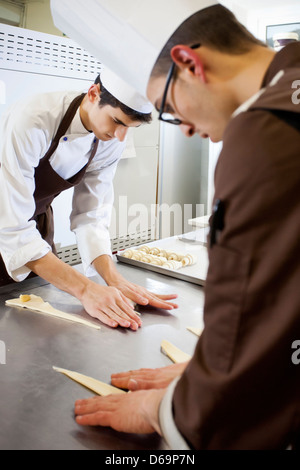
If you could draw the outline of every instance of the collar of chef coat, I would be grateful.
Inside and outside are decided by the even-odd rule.
[[[300,59],[300,42],[296,42],[290,44],[286,46],[280,51],[276,53],[272,61],[265,74],[260,90],[243,103],[236,109],[232,115],[232,118],[243,112],[248,110],[253,103],[265,92],[267,87],[276,85],[279,80],[281,79],[284,74],[284,69],[292,66],[297,63]]]
[[[90,133],[84,126],[81,120],[80,115],[80,109],[79,107],[74,117],[70,126],[70,134],[74,135],[86,135]]]

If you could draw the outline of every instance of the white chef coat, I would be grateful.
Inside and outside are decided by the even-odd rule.
[[[80,92],[71,91],[41,94],[15,104],[2,116],[0,127],[0,186],[1,190],[0,207],[0,251],[8,273],[16,281],[23,281],[31,271],[24,264],[45,256],[52,248],[43,240],[36,227],[35,221],[29,221],[35,211],[34,191],[35,187],[34,173],[40,159],[45,155],[58,128],[71,102]],[[121,143],[116,139],[107,142],[99,141],[97,152],[83,179],[74,189],[72,209],[70,216],[71,230],[75,233],[86,276],[95,274],[91,264],[96,257],[104,254],[111,255],[109,229],[113,199],[113,180],[118,162],[126,145],[125,141]],[[64,179],[68,179],[77,173],[88,161],[95,136],[85,129],[81,121],[78,110],[66,134],[61,138],[59,146],[49,161],[53,169]]]

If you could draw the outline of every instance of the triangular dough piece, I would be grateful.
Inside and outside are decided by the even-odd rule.
[[[49,303],[44,301],[41,297],[31,294],[30,296],[21,295],[20,298],[8,300],[4,303],[9,306],[16,306],[29,309],[35,311],[39,313],[43,313],[49,315],[66,320],[82,324],[99,330],[101,327],[97,323],[91,322],[77,315],[69,314],[65,312],[56,309],[52,307]],[[20,299],[24,298],[27,299],[24,301]],[[31,300],[27,300],[28,296]]]
[[[174,363],[179,363],[189,361],[192,357],[186,353],[182,351],[172,344],[166,340],[163,340],[161,344],[161,348],[162,352],[168,356]]]
[[[199,337],[200,337],[203,330],[203,328],[199,327],[200,328],[194,327],[187,327],[187,331],[188,330],[193,333]]]
[[[53,369],[67,376],[73,380],[91,390],[97,394],[103,396],[114,394],[119,394],[126,393],[125,391],[107,384],[88,376],[72,371],[65,369],[60,368],[53,366]]]

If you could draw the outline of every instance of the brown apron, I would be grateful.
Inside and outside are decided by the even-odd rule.
[[[84,93],[74,99],[70,105],[45,156],[41,159],[39,164],[35,171],[35,189],[34,196],[36,208],[35,212],[30,220],[35,220],[39,231],[43,239],[52,247],[52,251],[56,254],[55,246],[53,241],[54,235],[54,231],[53,216],[51,204],[55,197],[62,192],[75,186],[82,180],[88,167],[95,156],[98,146],[99,141],[95,137],[89,160],[85,166],[76,174],[68,180],[64,180],[54,171],[49,162],[50,158],[57,148],[60,140],[66,133],[85,95]],[[0,286],[14,282],[7,272],[0,254]]]

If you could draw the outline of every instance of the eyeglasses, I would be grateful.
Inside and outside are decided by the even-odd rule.
[[[176,66],[175,62],[173,62],[170,68],[168,73],[164,92],[159,112],[158,120],[175,125],[181,125],[182,123],[181,119],[172,118],[170,114],[164,111],[166,102],[166,98],[167,96],[170,83],[173,77]],[[201,46],[199,45],[201,44],[197,44],[189,47],[192,49],[196,49]]]

